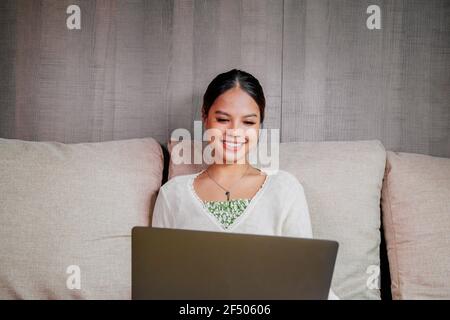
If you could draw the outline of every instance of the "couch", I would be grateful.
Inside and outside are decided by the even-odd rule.
[[[206,165],[176,164],[171,161],[173,153],[180,150],[177,143],[162,145],[150,137],[106,142],[67,144],[56,142],[35,142],[0,138],[0,299],[131,299],[131,228],[149,225],[155,200],[161,185],[174,176],[196,172]],[[340,244],[332,285],[335,292],[343,299],[450,299],[450,159],[418,154],[387,151],[379,140],[363,141],[336,141],[280,143],[280,168],[294,174],[304,187],[311,215],[314,237],[337,240]]]

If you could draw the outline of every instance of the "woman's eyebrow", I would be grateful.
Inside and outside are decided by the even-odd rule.
[[[228,116],[229,116],[231,115],[223,111],[218,110],[214,113],[218,114],[222,114]],[[243,118],[252,117],[256,117],[258,116],[254,113],[250,114],[243,116]]]
[[[228,116],[230,116],[228,113],[218,110],[214,113],[218,114],[222,114]]]

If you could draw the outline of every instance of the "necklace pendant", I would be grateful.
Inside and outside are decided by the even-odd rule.
[[[228,191],[226,191],[225,194],[227,197],[227,201],[231,200],[230,199],[230,192]]]

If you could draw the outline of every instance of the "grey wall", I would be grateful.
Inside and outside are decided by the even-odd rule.
[[[252,73],[262,82],[268,103],[265,128],[281,128],[281,141],[303,141],[381,139],[387,149],[450,157],[450,0],[373,0],[222,0],[218,1],[182,0],[127,1],[109,0],[17,0],[1,0],[0,5],[0,137],[33,140],[53,140],[65,142],[97,141],[152,136],[164,144],[173,129],[181,127],[192,128],[194,119],[200,119],[201,98],[207,85],[215,75],[233,68],[241,68]],[[66,27],[66,7],[77,3],[82,9],[82,29],[70,31]],[[382,30],[368,30],[366,26],[367,8],[371,4],[380,5],[382,12]]]

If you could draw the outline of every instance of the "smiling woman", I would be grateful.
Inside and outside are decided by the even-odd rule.
[[[234,69],[216,77],[209,85],[204,95],[202,117],[206,133],[213,132],[215,139],[207,138],[215,153],[215,162],[197,174],[178,176],[170,180],[160,188],[153,214],[152,227],[159,227],[270,235],[312,238],[312,230],[308,207],[303,187],[293,175],[281,169],[270,175],[250,165],[248,157],[250,150],[256,146],[258,134],[264,118],[265,100],[263,90],[258,80],[249,73]],[[336,295],[330,290],[329,298],[336,299]]]

